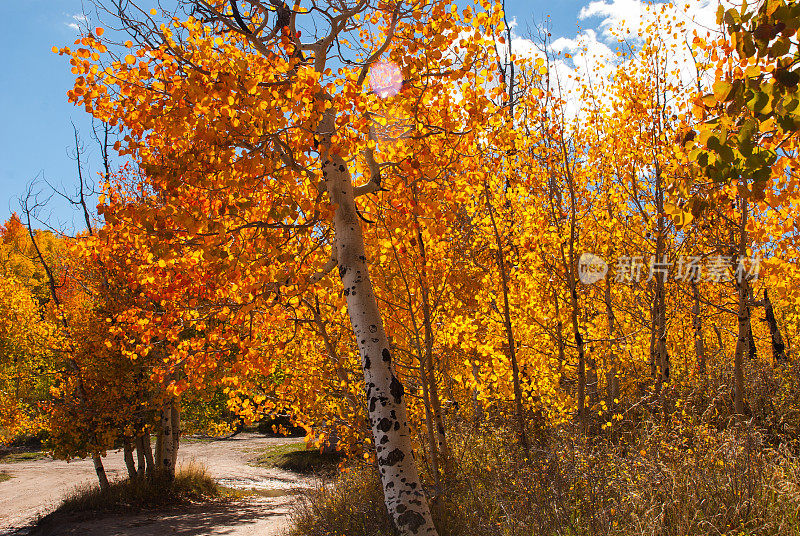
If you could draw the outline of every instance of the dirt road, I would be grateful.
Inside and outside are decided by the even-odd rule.
[[[191,506],[158,513],[135,514],[62,524],[47,533],[52,535],[99,536],[152,536],[171,535],[194,536],[223,534],[227,536],[279,536],[289,526],[288,513],[292,500],[291,489],[309,485],[310,481],[293,473],[271,468],[252,467],[247,464],[265,447],[299,440],[267,437],[254,434],[241,434],[231,439],[214,441],[183,441],[179,453],[179,465],[193,461],[201,463],[224,486],[243,489],[274,490],[275,497],[254,496],[235,503]],[[55,508],[63,497],[77,486],[96,483],[96,476],[90,459],[67,462],[45,459],[0,465],[0,469],[10,474],[13,478],[0,484],[0,535],[22,535],[28,532],[20,529],[31,521]],[[110,479],[123,478],[127,473],[121,452],[112,452],[103,460]]]

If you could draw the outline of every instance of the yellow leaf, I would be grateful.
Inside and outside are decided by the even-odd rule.
[[[732,83],[725,81],[718,81],[713,84],[713,90],[714,96],[717,100],[721,102],[726,100],[731,91],[732,87]]]

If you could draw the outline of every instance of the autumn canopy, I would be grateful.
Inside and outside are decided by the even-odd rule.
[[[620,441],[634,413],[646,410],[656,422],[679,424],[683,396],[728,373],[731,417],[758,410],[747,394],[758,366],[779,367],[791,361],[789,345],[800,327],[798,277],[797,66],[798,5],[774,0],[719,12],[721,30],[713,32],[687,23],[687,12],[670,5],[650,6],[640,42],[596,73],[564,74],[565,57],[543,36],[537,53],[521,54],[500,2],[456,3],[448,0],[360,1],[330,3],[186,0],[182,17],[158,10],[118,14],[127,33],[96,28],[57,53],[68,58],[77,80],[67,97],[118,136],[107,148],[119,165],[104,172],[98,214],[84,234],[64,240],[13,217],[0,232],[0,339],[3,429],[12,435],[47,428],[58,456],[95,456],[118,447],[150,457],[150,431],[157,431],[154,470],[174,470],[180,430],[192,425],[224,433],[223,416],[237,415],[247,423],[281,412],[306,427],[314,443],[375,462],[389,512],[401,534],[437,534],[425,494],[453,469],[448,427],[507,417],[523,450],[547,427],[575,426],[584,434]]]

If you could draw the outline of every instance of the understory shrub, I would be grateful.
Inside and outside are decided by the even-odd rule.
[[[734,418],[728,374],[710,374],[700,383],[675,384],[615,408],[618,418],[609,422],[601,410],[587,423],[531,428],[532,445],[527,452],[518,445],[509,412],[490,413],[479,425],[463,417],[451,416],[447,432],[450,454],[438,483],[426,469],[424,450],[418,452],[431,508],[441,536],[707,536],[800,536],[800,462],[797,451],[798,393],[795,365],[773,371],[751,362],[745,417]],[[373,536],[394,534],[385,508],[378,474],[373,466],[353,466],[333,480],[307,492],[296,509],[294,536]]]

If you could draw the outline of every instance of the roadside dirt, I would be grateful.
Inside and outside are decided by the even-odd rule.
[[[289,511],[294,498],[291,490],[310,485],[311,480],[296,474],[272,468],[251,467],[248,462],[256,457],[258,452],[267,447],[301,439],[269,438],[255,434],[241,434],[229,440],[199,441],[192,440],[182,441],[178,465],[194,461],[205,466],[211,475],[226,487],[248,490],[260,490],[276,497],[249,496],[234,502],[194,505],[163,511],[64,522],[50,528],[42,534],[86,536],[152,536],[173,535],[190,536],[213,535],[238,536],[279,536],[289,528]],[[11,479],[0,483],[0,535],[22,536],[29,533],[26,525],[56,508],[62,498],[77,487],[96,483],[96,477],[91,460],[59,461],[46,458],[39,460],[0,464],[0,470],[11,474]],[[109,479],[123,478],[127,473],[121,452],[112,452],[103,460]]]

